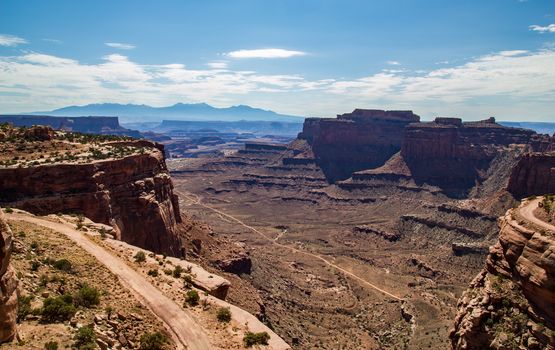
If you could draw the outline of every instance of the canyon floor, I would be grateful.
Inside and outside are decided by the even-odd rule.
[[[427,243],[423,232],[393,242],[368,233],[356,232],[353,228],[360,225],[376,224],[393,228],[401,215],[408,213],[426,213],[431,202],[422,196],[412,194],[383,196],[375,202],[316,200],[300,191],[282,186],[241,186],[229,185],[253,168],[235,167],[211,169],[207,160],[192,159],[168,162],[183,210],[194,218],[209,224],[216,235],[243,243],[248,247],[253,264],[252,272],[240,276],[258,291],[258,296],[251,293],[230,293],[233,302],[243,304],[249,299],[260,298],[267,323],[295,349],[446,349],[450,347],[448,335],[455,313],[457,300],[483,265],[485,254],[474,254],[458,256],[452,254],[450,241],[439,244]],[[435,201],[454,202],[444,197]],[[251,309],[256,314],[261,310]]]

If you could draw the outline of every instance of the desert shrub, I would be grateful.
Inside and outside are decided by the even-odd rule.
[[[187,304],[191,306],[197,306],[199,302],[200,298],[198,292],[194,290],[191,290],[186,293],[185,302]]]
[[[226,323],[231,321],[231,313],[230,308],[224,307],[222,307],[217,310],[217,314],[216,314],[218,321]]]
[[[164,269],[164,273],[167,275],[170,275],[174,272],[170,269]]]
[[[10,207],[5,207],[4,212],[10,214],[8,213],[13,213],[13,209]]]
[[[79,328],[75,336],[75,341],[74,345],[81,350],[90,349],[94,349],[95,347],[96,336],[93,329],[88,326],[84,326]]]
[[[100,302],[100,294],[98,290],[85,284],[80,288],[75,297],[75,305],[81,306],[89,308],[92,306],[98,305]]]
[[[193,279],[191,275],[187,274],[185,275],[184,276],[185,285],[187,286],[193,284]]]
[[[150,270],[149,270],[147,274],[150,276],[155,277],[159,276],[158,275],[158,270],[156,269],[152,269]]]
[[[69,272],[72,270],[72,265],[70,261],[66,259],[60,259],[53,262],[52,265],[55,268],[62,271]]]
[[[64,321],[68,320],[75,314],[76,310],[73,304],[73,300],[72,296],[68,294],[64,294],[64,295],[56,297],[49,297],[44,300],[42,310],[41,309],[42,320],[46,322]]]
[[[38,270],[40,266],[40,262],[36,261],[31,261],[31,271],[36,271]]]
[[[30,246],[32,250],[34,250],[38,249],[39,245],[38,242],[34,241],[33,241]]]
[[[179,265],[177,265],[173,271],[172,276],[173,274],[173,277],[177,278],[181,277],[181,273],[185,270]]]
[[[30,295],[28,296],[20,296],[18,299],[17,322],[20,323],[26,316],[32,313],[31,302],[34,298],[34,296]]]
[[[134,258],[136,262],[142,262],[146,261],[146,256],[144,252],[143,251],[139,251],[135,254]]]
[[[58,350],[58,343],[54,341],[49,341],[44,344],[44,350]]]
[[[140,338],[140,350],[160,350],[164,348],[164,344],[166,344],[167,340],[166,336],[159,332],[152,333],[147,333],[143,334]]]
[[[270,338],[269,334],[266,332],[252,333],[254,332],[247,332],[244,337],[243,340],[245,347],[251,347],[254,345],[268,345],[268,341]]]

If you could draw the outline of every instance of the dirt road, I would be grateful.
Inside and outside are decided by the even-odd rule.
[[[178,349],[201,350],[211,349],[207,336],[200,325],[182,308],[152,285],[140,274],[123,261],[89,239],[82,233],[64,224],[53,222],[29,215],[16,213],[6,215],[10,220],[24,221],[54,230],[65,235],[93,256],[119,278],[122,284],[132,292],[142,304],[149,308],[156,316],[162,320],[170,331]]]
[[[329,261],[325,258],[319,255],[301,250],[297,248],[279,243],[274,239],[268,236],[259,230],[247,224],[235,217],[203,203],[199,197],[195,194],[174,190],[179,195],[188,199],[194,203],[212,211],[254,232],[267,241],[272,244],[279,247],[284,248],[297,253],[306,255],[319,260],[323,262],[327,265],[335,269],[369,287],[376,290],[393,299],[399,301],[403,301],[404,299],[378,287],[362,278],[352,273]]]
[[[551,231],[555,231],[555,226],[545,222],[545,221],[538,219],[534,214],[534,209],[538,208],[538,204],[544,199],[540,197],[529,201],[524,205],[519,208],[519,213],[523,218],[537,226]]]

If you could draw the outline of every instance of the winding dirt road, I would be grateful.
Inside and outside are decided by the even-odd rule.
[[[538,219],[534,214],[534,210],[538,208],[538,204],[542,201],[543,197],[540,197],[529,201],[518,209],[520,214],[523,218],[537,226],[551,231],[555,231],[555,226],[545,222],[545,221]]]
[[[337,270],[371,288],[374,289],[391,298],[398,301],[403,301],[404,299],[378,287],[362,278],[350,272],[331,262],[319,255],[305,251],[299,249],[291,246],[282,244],[255,228],[245,223],[239,219],[220,210],[205,204],[201,200],[196,194],[188,193],[181,191],[174,190],[177,194],[188,199],[194,203],[212,211],[228,219],[233,221],[257,234],[270,243],[274,245],[297,253],[306,255],[319,260],[323,262],[327,265]]]
[[[200,325],[182,308],[156,288],[140,274],[123,261],[89,239],[82,233],[66,225],[19,213],[7,214],[8,219],[31,223],[54,230],[65,235],[93,256],[119,278],[122,284],[132,292],[142,304],[149,308],[169,329],[178,349],[201,350],[211,349],[207,336]]]

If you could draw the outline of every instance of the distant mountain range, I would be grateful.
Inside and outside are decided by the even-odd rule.
[[[214,107],[205,103],[191,104],[178,103],[174,105],[165,107],[154,107],[146,105],[128,104],[100,103],[102,104],[92,104],[81,106],[70,106],[50,111],[26,113],[27,114],[71,117],[88,116],[115,116],[120,117],[120,121],[126,122],[159,121],[163,119],[170,120],[211,121],[238,121],[240,120],[259,121],[294,122],[303,123],[303,117],[279,114],[269,110],[265,110],[244,105],[233,106],[225,108],[220,108]]]

